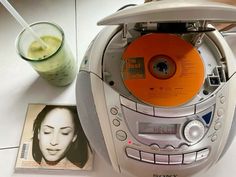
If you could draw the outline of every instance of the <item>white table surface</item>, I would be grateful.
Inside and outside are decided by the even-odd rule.
[[[50,85],[38,76],[28,63],[20,59],[16,53],[15,44],[15,39],[22,28],[15,20],[5,9],[0,3],[0,177],[22,176],[57,176],[59,175],[31,174],[23,174],[14,172],[14,166],[19,145],[21,133],[25,117],[26,110],[28,103],[66,104],[76,104],[75,99],[75,82],[66,87],[55,87]],[[60,25],[64,30],[68,42],[74,54],[77,57],[79,65],[89,44],[95,36],[103,27],[97,27],[96,22],[107,15],[111,14],[124,5],[132,3],[141,4],[143,0],[118,0],[42,0],[38,1],[26,0],[10,0],[12,4],[25,19],[29,24],[38,21],[51,21]],[[236,156],[236,141],[234,141],[228,152],[219,163],[201,176],[216,177],[235,176],[236,172],[235,164],[234,160]],[[75,176],[101,177],[120,177],[123,176],[114,172],[111,166],[107,164],[99,157],[95,154],[94,170],[87,172],[78,172]],[[61,176],[74,176],[70,174],[64,174]]]

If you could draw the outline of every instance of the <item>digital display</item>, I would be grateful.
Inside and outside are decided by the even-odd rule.
[[[172,135],[177,134],[177,129],[178,125],[176,124],[165,124],[149,123],[139,122],[139,134],[155,134],[168,135]]]

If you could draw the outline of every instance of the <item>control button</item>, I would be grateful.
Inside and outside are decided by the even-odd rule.
[[[169,159],[168,155],[161,155],[155,154],[155,163],[158,164],[168,164],[169,163]]]
[[[202,111],[197,113],[197,116],[200,118],[208,125],[210,124],[214,114],[213,115],[215,107],[216,106],[212,106],[210,107],[209,107],[206,109]]]
[[[211,141],[214,142],[216,141],[218,137],[217,138],[217,134],[215,134],[211,137]]]
[[[126,148],[126,153],[128,157],[135,159],[140,160],[140,154],[138,150],[131,148]]]
[[[196,158],[196,152],[194,152],[190,153],[184,154],[183,161],[184,164],[190,164],[194,162],[195,162]]]
[[[189,146],[186,144],[182,144],[182,146],[181,144],[179,148],[182,150],[188,150]]]
[[[225,103],[225,97],[223,95],[220,99],[220,103],[223,104]]]
[[[202,119],[206,122],[204,123],[209,124],[212,116],[212,112],[210,112],[202,116]]]
[[[117,119],[115,119],[112,121],[114,126],[118,127],[120,125],[120,121]]]
[[[192,115],[194,114],[194,105],[190,106],[177,108],[156,108],[154,109],[155,113],[154,112],[155,116],[166,117],[179,117],[183,116]]]
[[[151,144],[150,147],[154,150],[159,150],[161,148],[156,144]]]
[[[141,151],[141,161],[142,161],[150,163],[154,163],[154,154]]]
[[[221,123],[220,122],[216,122],[215,126],[214,127],[215,130],[219,130],[221,127]]]
[[[197,161],[207,158],[209,154],[209,149],[205,149],[197,152],[196,161]]]
[[[185,126],[184,131],[185,138],[190,142],[195,143],[202,139],[204,135],[205,131],[205,127],[204,127],[203,123],[198,120],[194,120],[190,122]]]
[[[150,106],[144,105],[137,103],[137,111],[142,113],[150,115],[154,115],[154,108]]]
[[[132,101],[121,96],[120,95],[121,104],[131,109],[136,111],[136,103]]]
[[[122,131],[124,130],[119,130],[116,132],[116,136],[118,140],[123,141],[127,139],[127,135],[126,132]]]
[[[110,110],[111,114],[114,115],[118,114],[118,112],[117,108],[112,107]]]
[[[173,146],[169,145],[164,148],[167,150],[171,150],[169,151],[174,150],[176,149],[173,147]]]
[[[219,108],[217,111],[217,115],[220,117],[222,117],[224,113],[224,112],[223,108]]]
[[[182,155],[171,155],[169,156],[170,160],[169,158],[169,164],[174,164],[172,165],[178,164],[182,164]]]

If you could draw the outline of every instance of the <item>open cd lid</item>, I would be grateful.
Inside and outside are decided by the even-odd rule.
[[[209,21],[222,23],[223,22],[236,22],[236,6],[227,5],[222,3],[211,2],[203,0],[199,1],[173,0],[164,0],[162,1],[154,1],[137,6],[135,6],[118,11],[111,15],[105,18],[98,22],[98,25],[113,25],[134,23],[151,22],[182,22],[203,21]]]

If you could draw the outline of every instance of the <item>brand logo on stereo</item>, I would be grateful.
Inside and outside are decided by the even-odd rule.
[[[169,175],[163,175],[153,174],[153,177],[177,177],[179,176],[175,174]]]

